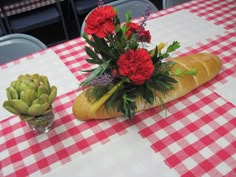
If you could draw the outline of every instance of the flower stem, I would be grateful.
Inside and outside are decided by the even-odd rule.
[[[115,85],[110,89],[112,90],[110,90],[98,100],[94,103],[92,105],[90,109],[92,112],[96,112],[106,101],[106,100],[110,98],[115,91],[120,87],[123,82],[121,81]]]

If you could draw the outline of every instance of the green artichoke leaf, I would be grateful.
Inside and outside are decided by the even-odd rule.
[[[43,104],[46,103],[44,102],[49,103],[49,96],[47,94],[43,94],[41,95],[40,95],[39,99],[38,97],[39,104]]]
[[[16,88],[17,84],[17,81],[12,81],[10,85],[11,86],[14,88]]]
[[[38,98],[33,101],[32,105],[36,104],[40,104],[40,105],[45,103],[46,101],[48,104],[48,100],[47,102],[46,100],[43,95],[42,98]],[[47,99],[49,99],[48,97]]]
[[[8,100],[17,99],[19,98],[18,95],[17,91],[11,86],[6,89],[7,95]]]
[[[27,89],[30,89],[31,88],[27,82],[29,81],[25,80],[23,81],[18,81],[17,86],[15,88],[17,91],[20,96],[20,94],[21,92]]]
[[[20,117],[21,120],[24,121],[28,121],[33,119],[34,117],[30,115],[25,115],[21,114]]]
[[[11,106],[10,102],[8,101],[4,101],[3,106],[5,109],[11,113],[18,115],[21,113],[17,112],[15,108]]]
[[[32,89],[36,89],[38,86],[34,81],[32,78],[28,78],[26,81],[26,85],[28,85],[25,87]],[[24,87],[24,89],[25,89],[25,88]]]
[[[50,93],[50,86],[47,76],[45,76],[41,75],[40,78],[43,83],[43,84],[48,90]]]
[[[51,87],[51,92],[49,96],[49,104],[51,105],[54,101],[57,95],[57,88],[54,86]]]
[[[49,95],[49,91],[50,91],[48,88],[43,85],[41,85],[38,87],[37,96],[39,97],[43,94]]]
[[[32,105],[35,104],[40,104],[39,99],[38,98],[34,100],[32,104]]]
[[[33,104],[28,110],[27,116],[28,115],[35,116],[43,114],[50,106],[46,101],[44,104]]]
[[[29,108],[29,107],[23,100],[13,99],[14,100],[9,100],[10,105],[12,105],[12,106],[15,110],[21,114],[27,114],[27,112]]]
[[[12,85],[17,92],[18,94],[19,92],[19,87],[21,82],[18,80],[13,82],[12,81],[11,87]]]
[[[31,89],[27,89],[27,90],[21,92],[20,95],[20,99],[24,101],[28,106],[31,106],[32,102],[37,98],[36,95],[36,91]]]
[[[32,79],[37,86],[41,85],[40,84],[41,79],[40,78],[39,74],[33,74],[32,77]]]

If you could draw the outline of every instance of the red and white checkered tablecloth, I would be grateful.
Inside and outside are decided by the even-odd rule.
[[[138,113],[132,121],[122,117],[109,120],[82,122],[75,119],[72,113],[71,106],[77,94],[77,89],[73,89],[58,96],[54,104],[55,112],[55,117],[53,129],[46,134],[38,135],[31,131],[25,123],[21,122],[17,116],[4,117],[0,122],[0,176],[35,176],[49,173],[55,171],[60,167],[70,163],[80,157],[93,152],[99,147],[112,143],[113,138],[125,136],[129,133],[128,129],[133,127],[138,130],[137,135],[147,142],[150,149],[163,160],[167,167],[172,170],[179,176],[188,177],[210,176],[218,177],[225,176],[227,177],[236,176],[236,106],[214,90],[231,81],[236,79],[236,0],[212,0],[208,1],[202,0],[196,0],[152,14],[150,19],[157,19],[163,17],[168,17],[176,13],[183,11],[189,13],[214,24],[222,28],[224,32],[196,42],[190,46],[186,46],[179,51],[176,55],[183,55],[200,52],[210,52],[219,56],[223,62],[223,69],[213,80],[198,88],[189,94],[168,104],[166,113],[159,114],[157,108]],[[0,70],[6,70],[16,65],[21,65],[22,61],[33,60],[36,55],[42,55],[53,50],[78,81],[82,81],[85,76],[81,74],[80,70],[90,67],[84,60],[86,56],[84,49],[85,42],[81,37],[53,47],[47,50],[11,63],[0,66]],[[130,159],[126,159],[132,163],[136,164]],[[154,177],[159,174],[153,174]]]

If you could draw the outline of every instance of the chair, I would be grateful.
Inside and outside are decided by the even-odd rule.
[[[24,34],[10,34],[0,37],[0,64],[3,64],[9,62],[18,58],[22,57],[47,48],[46,45],[36,38],[32,36]]]
[[[132,19],[133,18],[137,18],[145,15],[145,11],[148,5],[152,6],[151,7],[151,13],[154,12],[158,11],[157,7],[151,2],[147,0],[119,0],[110,3],[104,4],[106,5],[110,5],[116,8],[118,12],[118,17],[119,15],[120,22],[125,22],[125,14],[129,9],[131,12]],[[85,19],[82,24],[81,31],[81,35],[83,34],[85,25]],[[87,15],[85,18],[86,19]]]
[[[0,0],[1,9],[3,13],[9,33],[27,33],[32,30],[38,29],[50,25],[57,23],[61,23],[63,31],[65,36],[65,40],[68,40],[69,38],[64,18],[61,7],[60,1],[58,0],[53,4],[34,9],[28,11],[13,15],[9,16],[7,15],[6,8],[8,6],[13,5],[16,3],[24,3],[29,0]]]
[[[181,4],[189,1],[191,0],[162,0],[163,9],[178,5],[179,4]]]

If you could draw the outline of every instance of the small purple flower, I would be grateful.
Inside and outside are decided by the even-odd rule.
[[[98,7],[102,7],[104,5],[104,1],[102,0],[98,0]]]
[[[143,20],[140,25],[140,29],[137,31],[136,38],[140,40],[141,41],[146,41],[142,39],[142,37],[141,33],[145,30],[146,22],[148,19],[150,15],[152,9],[151,5],[148,5],[145,11],[145,14]]]
[[[104,74],[100,76],[97,78],[96,78],[90,82],[91,86],[96,86],[100,85],[101,86],[105,86],[111,84],[113,80],[114,79],[112,75],[107,73],[104,73]]]
[[[143,29],[144,31],[145,25],[146,27],[146,22],[148,19],[150,15],[152,9],[151,5],[148,5],[146,11],[145,9],[145,14],[143,20],[140,25],[142,31]]]

